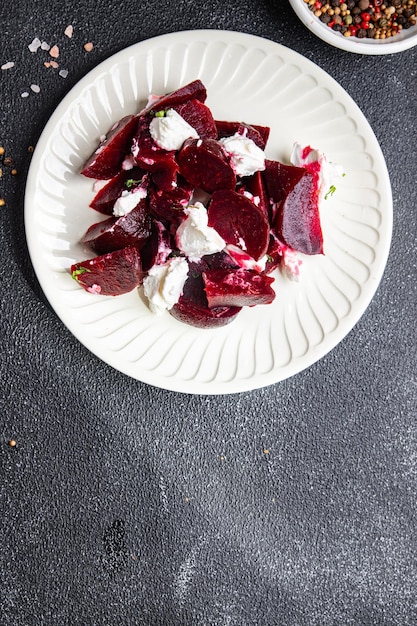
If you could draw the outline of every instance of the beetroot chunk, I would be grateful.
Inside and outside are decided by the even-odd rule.
[[[251,125],[240,122],[232,122],[219,120],[215,120],[217,131],[218,139],[228,137],[237,133],[241,134],[254,141],[254,142],[260,149],[265,150],[266,145],[270,134],[270,128],[265,126]]]
[[[131,246],[91,259],[76,263],[71,266],[71,275],[87,292],[110,296],[118,296],[129,292],[143,283],[143,275],[139,251],[135,246]]]
[[[148,172],[152,173],[153,182],[161,189],[165,191],[170,191],[176,187],[176,183],[178,167],[175,157],[175,151],[167,151],[159,147],[152,138],[149,128],[152,116],[149,114],[139,116],[137,127],[137,131],[132,141],[132,153],[138,166]]]
[[[280,240],[296,251],[309,255],[323,254],[323,241],[320,220],[318,201],[317,178],[315,174],[304,168],[283,164],[273,161],[267,161],[264,177],[270,198],[277,206],[273,219],[273,229]]]
[[[180,116],[192,127],[196,130],[200,138],[205,139],[217,139],[217,128],[210,109],[204,104],[198,100],[194,99],[185,103],[177,105],[173,107]]]
[[[132,245],[135,245],[139,248],[143,246],[150,234],[151,222],[148,212],[146,200],[142,199],[134,209],[122,217],[111,217],[101,222],[96,223],[90,226],[83,238],[81,242],[87,245],[98,254],[103,254]]]
[[[162,223],[157,220],[152,220],[151,232],[145,244],[140,251],[142,262],[143,271],[148,272],[154,264],[164,264],[172,250],[171,238],[169,233]]]
[[[146,172],[137,167],[135,167],[129,170],[123,170],[115,176],[101,189],[97,192],[89,206],[95,210],[103,214],[112,215],[113,206],[117,199],[121,196],[122,192],[133,188],[139,184]]]
[[[113,126],[95,151],[86,162],[81,172],[84,176],[99,179],[109,179],[113,177],[120,171],[123,160],[130,151],[132,139],[137,126],[137,117],[133,115],[127,115],[115,124]]]
[[[215,328],[223,326],[233,321],[242,308],[225,306],[209,308],[203,282],[202,271],[207,270],[209,266],[203,261],[189,263],[189,274],[183,288],[183,292],[178,301],[170,310],[170,314],[176,319],[187,324],[200,328]]]
[[[172,108],[176,105],[181,104],[193,99],[196,99],[204,103],[207,97],[207,92],[203,83],[197,79],[178,89],[165,95],[155,98],[141,113],[142,113],[164,109]]]
[[[172,225],[174,230],[178,227],[185,217],[184,208],[189,204],[193,191],[193,187],[186,181],[179,177],[177,187],[170,191],[164,191],[153,185],[149,190],[149,209],[151,214],[168,226]]]
[[[269,304],[275,299],[275,293],[271,285],[275,281],[272,277],[249,270],[244,269],[232,270],[222,270],[208,270],[203,273],[204,285],[209,308],[221,306],[235,306],[239,307],[263,304]]]
[[[191,139],[185,141],[183,146],[177,156],[177,160],[181,174],[187,181],[196,187],[199,187],[205,191],[211,193],[219,189],[234,189],[236,182],[236,175],[229,163],[229,159],[217,140],[211,139]]]
[[[208,209],[208,224],[215,229],[228,244],[233,244],[244,250],[256,260],[263,256],[267,251],[269,240],[269,225],[268,220],[262,209],[243,194],[230,190],[220,190],[213,193]]]

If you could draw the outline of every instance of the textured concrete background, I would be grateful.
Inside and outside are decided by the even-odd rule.
[[[5,2],[1,9],[0,62],[15,61],[14,72],[0,72],[0,143],[16,161],[17,177],[4,168],[0,189],[6,203],[0,210],[1,350],[0,499],[0,624],[5,626],[164,625],[285,626],[416,625],[416,335],[416,49],[385,57],[364,57],[333,49],[306,31],[286,2],[213,0],[205,4],[187,0],[76,2]],[[199,28],[239,30],[270,38],[296,50],[322,67],[344,87],[366,115],[381,145],[390,174],[394,200],[394,229],[392,247],[384,278],[369,308],[345,340],[312,368],[280,384],[248,393],[221,397],[189,396],[156,389],[125,377],[93,356],[68,332],[47,303],[39,287],[28,256],[23,226],[23,198],[30,153],[51,113],[74,84],[101,61],[129,44],[170,31]],[[34,37],[61,45],[69,75],[64,79],[36,64],[27,47]],[[72,41],[61,34],[68,24],[74,24]],[[94,49],[85,54],[82,44],[92,40]],[[31,83],[42,87],[37,95],[30,91]]]

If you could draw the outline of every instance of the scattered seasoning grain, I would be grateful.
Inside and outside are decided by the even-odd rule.
[[[14,161],[12,157],[6,156],[3,161],[4,165],[7,167],[13,167],[14,165]]]
[[[73,27],[72,25],[68,25],[65,30],[64,33],[68,38],[72,38],[73,34]]]
[[[45,41],[43,41],[41,45],[41,49],[45,51],[51,50],[50,49],[50,45]]]
[[[0,169],[0,177],[1,179],[3,175],[3,171],[1,167]]]
[[[0,156],[4,155],[5,151],[5,150],[3,146],[0,146]]]
[[[11,171],[11,175],[16,176],[18,172],[17,171],[14,167]]]
[[[68,75],[68,70],[64,69],[63,69],[59,71],[59,76],[63,78],[66,78]]]
[[[11,447],[15,447],[16,445],[16,441],[13,439],[11,439],[8,443],[9,446]]]
[[[93,47],[93,43],[89,42],[85,43],[83,47],[84,47],[85,51],[88,52],[92,51]]]
[[[29,95],[29,93],[25,91],[25,93],[24,91],[21,95],[22,98],[27,98]]]
[[[41,40],[40,42],[39,38],[35,37],[31,43],[31,44],[28,45],[30,52],[35,53],[41,45]]]
[[[54,68],[55,69],[56,69],[60,66],[59,65],[56,61],[50,61],[50,66]]]
[[[5,200],[2,198],[0,198],[0,207],[6,206],[5,205]]]
[[[40,92],[40,88],[39,85],[35,84],[31,84],[33,85],[30,85],[31,90],[35,93],[39,93]]]
[[[34,147],[35,146],[29,145],[27,150],[28,150],[29,153],[33,153],[34,151]]]
[[[15,64],[14,62],[7,62],[1,66],[1,70],[7,70],[13,68]]]
[[[56,59],[57,58],[59,57],[59,47],[56,45],[54,45],[49,51],[50,56]]]

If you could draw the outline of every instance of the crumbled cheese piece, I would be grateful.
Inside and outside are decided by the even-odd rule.
[[[197,139],[199,136],[195,129],[189,124],[173,109],[168,109],[163,117],[155,116],[150,124],[150,133],[156,144],[163,149],[168,150],[179,150],[186,139],[191,138]]]
[[[195,205],[186,207],[184,211],[187,217],[179,226],[176,233],[176,242],[180,250],[192,261],[200,260],[202,256],[222,251],[225,247],[226,243],[216,230],[208,225],[208,216],[206,208],[198,201]]]
[[[343,169],[340,165],[329,162],[324,154],[318,150],[310,147],[311,146],[303,147],[295,141],[291,155],[290,160],[293,165],[310,169],[318,175],[318,189],[319,203],[325,196],[334,182],[343,175]]]
[[[117,199],[113,207],[113,215],[119,217],[123,216],[127,214],[137,207],[140,201],[147,196],[147,190],[146,186],[140,187],[132,191],[123,191],[121,196]]]
[[[256,145],[254,141],[239,133],[235,133],[234,135],[220,139],[219,141],[231,159],[231,165],[238,176],[251,176],[256,172],[265,170],[265,158],[264,151]]]
[[[154,265],[149,271],[143,282],[144,295],[148,298],[150,310],[156,314],[160,314],[167,310],[171,309],[178,301],[181,295],[188,273],[189,266],[187,260],[182,257],[176,257],[161,265]]]
[[[268,258],[266,254],[258,260],[256,260],[247,253],[237,246],[232,244],[228,244],[225,249],[225,250],[238,266],[244,269],[258,271],[256,272],[261,272],[265,270],[266,265]]]

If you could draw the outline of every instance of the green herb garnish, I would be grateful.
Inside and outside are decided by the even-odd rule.
[[[333,185],[331,185],[328,191],[324,197],[325,200],[327,200],[329,196],[332,196],[336,190],[336,187]]]
[[[138,184],[140,184],[143,180],[143,178],[138,180],[133,179],[129,179],[125,181],[125,186],[129,189],[133,188],[131,187]]]
[[[91,272],[91,270],[87,268],[84,267],[80,267],[72,272],[72,278],[75,280],[77,280],[79,276],[87,272]]]

